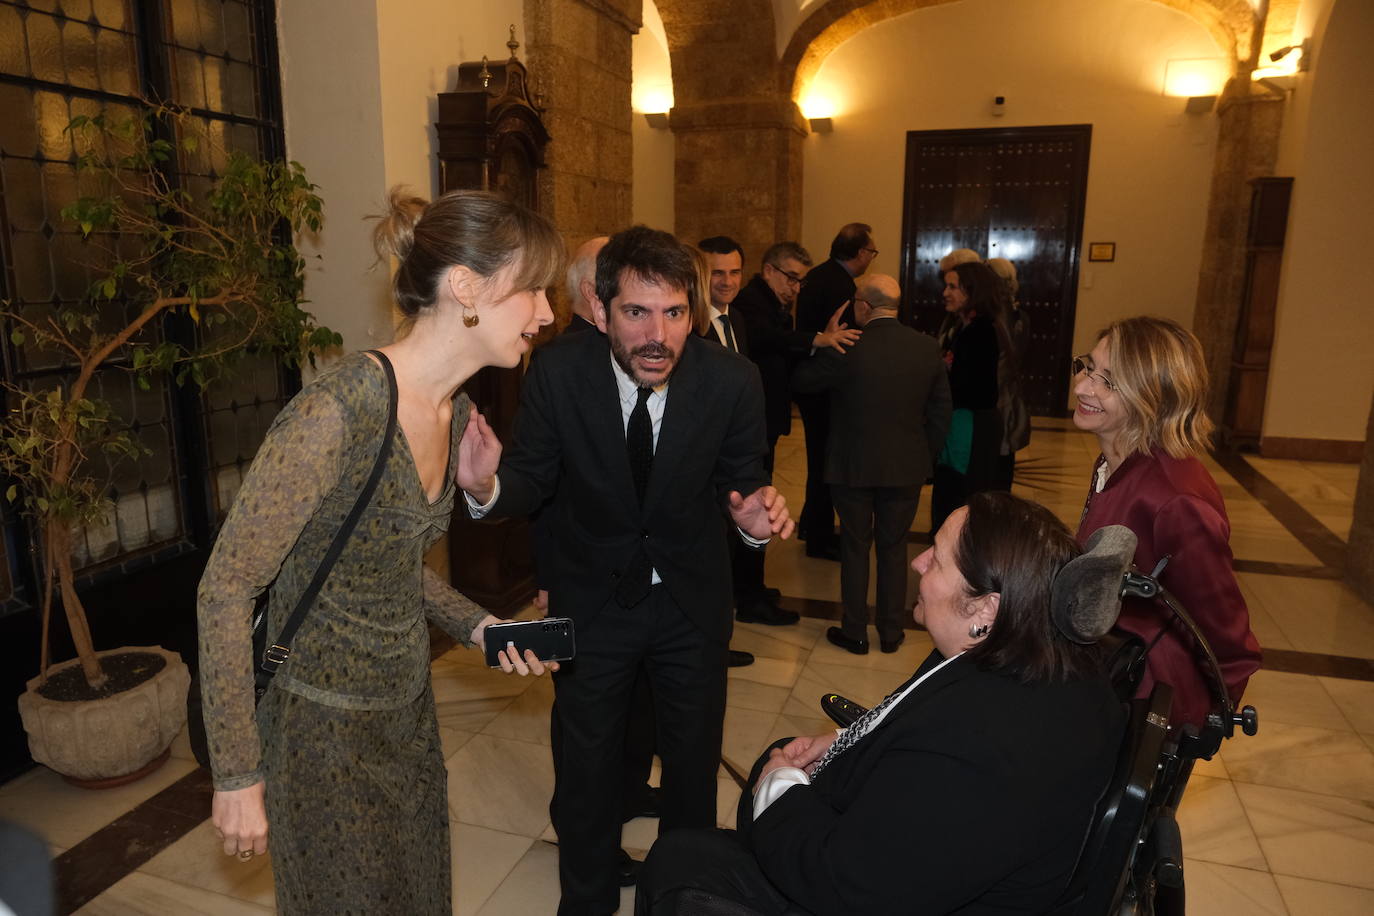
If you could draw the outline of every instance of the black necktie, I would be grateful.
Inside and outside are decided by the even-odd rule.
[[[724,335],[725,343],[728,349],[735,352],[740,352],[733,332],[731,322],[728,314],[721,314],[717,319],[720,323]]]
[[[647,405],[647,401],[653,389],[640,387],[637,392],[637,402],[630,415],[626,433],[627,453],[638,497],[642,505],[647,487],[653,460],[652,424]]]
[[[627,454],[638,498],[642,506],[644,500],[653,460],[652,423],[649,416],[647,401],[652,392],[650,388],[639,388],[637,402],[630,415],[626,431]],[[652,567],[642,541],[637,545],[616,589],[615,598],[622,607],[629,608],[639,603],[649,592],[652,575]]]

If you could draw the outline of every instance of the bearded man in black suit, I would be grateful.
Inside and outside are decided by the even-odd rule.
[[[635,673],[643,663],[653,690],[662,778],[659,795],[662,829],[713,825],[724,715],[726,655],[732,625],[728,538],[744,538],[757,547],[793,531],[784,502],[763,471],[764,431],[762,387],[752,364],[691,333],[697,269],[692,252],[667,233],[640,226],[615,234],[597,257],[595,317],[602,334],[566,334],[544,347],[525,378],[511,452],[502,459],[500,444],[480,415],[474,415],[460,447],[458,481],[474,514],[527,515],[548,500],[545,513],[557,536],[543,576],[551,615],[571,617],[576,623],[577,657],[555,675],[556,709],[564,738],[557,760],[553,821],[560,840],[561,915],[611,913],[618,907],[617,862],[621,752]]]

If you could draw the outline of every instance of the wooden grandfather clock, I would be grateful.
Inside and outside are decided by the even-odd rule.
[[[545,164],[544,149],[550,139],[530,89],[528,69],[516,56],[515,25],[511,25],[508,60],[492,64],[487,58],[459,65],[456,89],[438,95],[437,135],[440,190],[477,189],[493,191],[531,209],[539,210],[537,171]],[[451,582],[476,602],[501,615],[515,611],[533,596],[535,589],[529,522],[523,518],[472,521],[460,496],[449,531]],[[485,368],[473,376],[464,388],[505,445],[510,445],[524,367],[511,369]]]

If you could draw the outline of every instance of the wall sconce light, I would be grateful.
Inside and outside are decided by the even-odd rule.
[[[645,112],[644,116],[649,127],[656,129],[665,129],[669,127],[669,114],[665,110],[658,112]]]
[[[1277,49],[1269,54],[1272,65],[1257,68],[1251,71],[1251,79],[1259,83],[1270,92],[1277,96],[1284,96],[1296,87],[1298,73],[1310,70],[1312,48],[1311,39],[1307,38],[1297,45],[1290,45]]]
[[[1212,95],[1189,97],[1185,105],[1185,113],[1191,115],[1200,115],[1208,113],[1212,110],[1216,102],[1217,96]]]
[[[1164,96],[1190,98],[1216,96],[1225,84],[1231,72],[1230,63],[1226,58],[1201,58],[1197,59],[1172,59],[1167,61],[1162,92]]]
[[[828,134],[833,132],[833,118],[829,117],[808,118],[808,121],[811,131],[818,134]]]

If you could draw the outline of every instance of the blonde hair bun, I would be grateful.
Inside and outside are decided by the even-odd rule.
[[[389,192],[386,213],[372,217],[377,220],[373,235],[374,247],[379,258],[384,260],[393,256],[400,260],[405,260],[413,245],[415,229],[430,202],[414,195],[404,185],[395,185]]]

